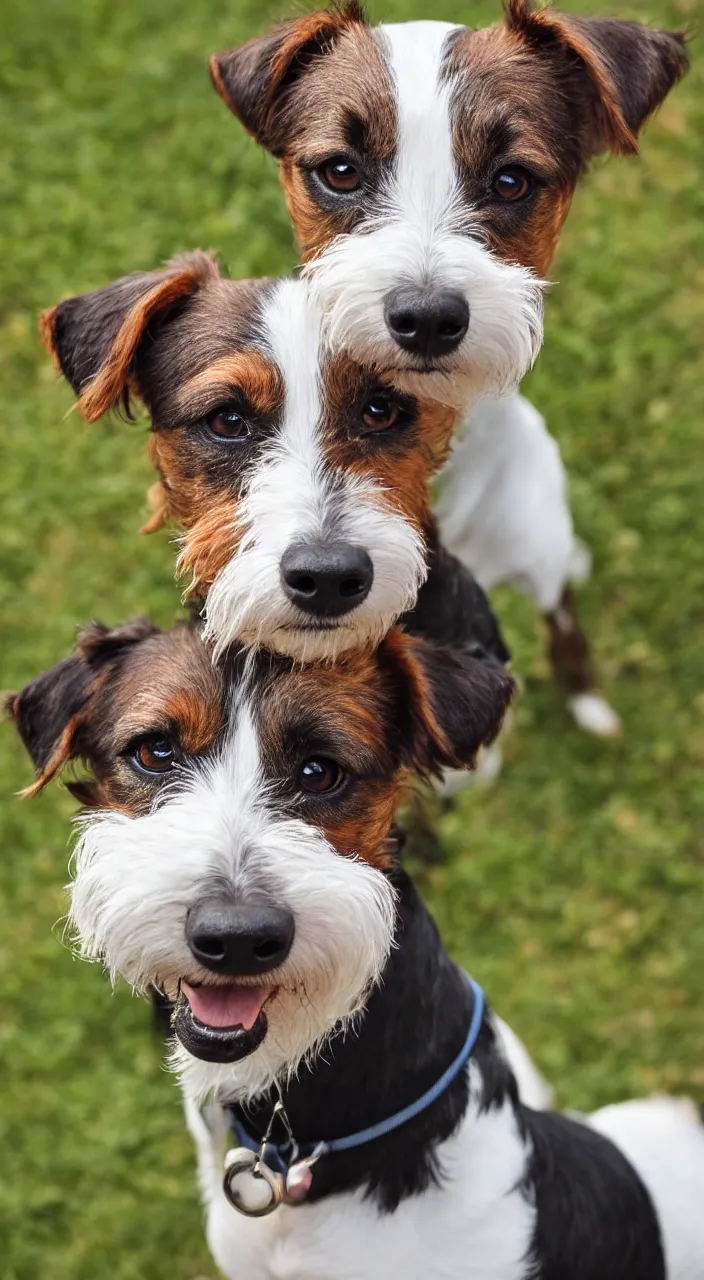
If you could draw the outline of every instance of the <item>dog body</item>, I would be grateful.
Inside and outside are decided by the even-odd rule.
[[[386,1152],[368,1150],[365,1164],[351,1171],[339,1162],[319,1199],[299,1206],[281,1206],[269,1219],[250,1220],[233,1211],[222,1190],[223,1155],[229,1140],[227,1110],[211,1105],[203,1113],[186,1101],[187,1124],[195,1140],[210,1250],[228,1280],[247,1274],[257,1280],[385,1280],[390,1275],[455,1280],[698,1280],[704,1264],[704,1231],[697,1208],[704,1186],[704,1132],[690,1103],[661,1098],[618,1104],[578,1121],[550,1113],[532,1112],[519,1103],[489,1015],[464,1083],[465,1111],[452,1135],[432,1147],[433,1178],[418,1189],[429,1132],[416,1131],[413,1140],[386,1138]],[[406,1096],[408,1060],[417,1046],[408,1029],[410,1014],[397,1008],[391,985],[419,962],[417,930],[426,979],[435,1000],[443,989],[452,1011],[450,1038],[457,1046],[467,1025],[469,1000],[463,976],[440,960],[441,946],[412,887],[401,879],[398,910],[404,926],[400,957],[396,951],[357,1034],[327,1047],[327,1063],[307,1069],[282,1094],[295,1134],[318,1136],[328,1126],[356,1128],[357,1093],[375,1076],[373,1063],[385,1056],[378,1088],[391,1115]],[[414,1016],[432,1018],[423,988],[415,986]],[[446,1042],[443,1051],[430,1053],[437,1076],[453,1055]],[[258,1113],[248,1119],[253,1136],[264,1130]],[[435,1117],[436,1132],[449,1122],[447,1114]],[[365,1096],[369,1115],[379,1104]],[[346,1179],[361,1179],[361,1185],[345,1187]]]
[[[688,1104],[660,1100],[607,1108],[584,1123],[526,1108],[519,1096],[492,1016],[482,1013],[470,1060],[421,1112],[373,1141],[313,1158],[318,1141],[344,1137],[388,1119],[426,1093],[457,1057],[473,1020],[476,993],[443,948],[436,928],[401,867],[391,819],[406,772],[471,764],[479,747],[496,735],[513,686],[500,667],[392,630],[377,651],[357,651],[333,667],[297,668],[286,658],[231,650],[216,665],[196,628],[179,626],[166,634],[138,620],[111,631],[95,625],[82,635],[76,653],[10,699],[10,710],[37,769],[37,790],[72,759],[85,758],[92,776],[69,785],[86,806],[75,862],[70,916],[84,952],[141,989],[155,982],[175,1003],[173,1064],[182,1079],[188,1124],[196,1139],[211,1249],[225,1276],[270,1280],[383,1280],[390,1273],[453,1280],[698,1280],[704,1266],[704,1224],[698,1209],[704,1189],[704,1134]],[[312,1160],[307,1201],[256,1222],[240,1217],[223,1197],[221,1158],[231,1118],[256,1146],[265,1135],[279,1094],[296,1140]]]
[[[330,341],[385,370],[393,367],[401,385],[463,408],[465,441],[449,459],[440,511],[441,536],[485,587],[506,581],[526,591],[546,618],[554,671],[581,726],[608,736],[619,729],[618,717],[594,691],[594,672],[566,581],[576,558],[566,482],[558,450],[539,415],[512,392],[533,361],[542,341],[541,292],[578,179],[592,156],[604,151],[632,154],[642,125],[688,65],[681,36],[611,19],[584,19],[533,8],[526,0],[508,0],[503,23],[482,30],[428,21],[371,27],[355,3],[292,21],[210,61],[215,88],[255,138],[277,157],[294,227],[314,290],[327,314]],[[505,440],[490,442],[491,432],[502,431]]]

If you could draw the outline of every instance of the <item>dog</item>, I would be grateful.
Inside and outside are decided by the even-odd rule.
[[[617,715],[597,692],[589,645],[578,620],[569,583],[589,576],[589,553],[575,540],[563,463],[541,415],[515,391],[542,343],[542,290],[578,180],[591,158],[603,152],[634,154],[642,126],[689,65],[682,35],[614,19],[588,19],[533,7],[529,0],[506,0],[503,22],[481,31],[437,21],[370,26],[356,0],[279,24],[273,31],[210,59],[213,82],[224,101],[257,141],[276,157],[302,259],[328,317],[330,341],[356,358],[393,372],[404,388],[464,407],[463,433],[447,469],[438,507],[442,541],[469,567],[487,591],[505,581],[527,594],[546,621],[552,670],[580,727],[610,737],[620,729]]]
[[[216,663],[197,623],[179,623],[166,633],[140,618],[111,629],[95,624],[80,635],[75,652],[8,699],[8,708],[37,771],[37,780],[24,794],[35,794],[62,770],[79,759],[88,762],[91,776],[70,780],[66,786],[85,809],[72,911],[86,949],[110,950],[109,968],[131,977],[138,988],[156,985],[167,997],[177,995],[180,975],[160,964],[180,945],[177,967],[199,976],[181,933],[188,902],[217,896],[219,884],[257,901],[275,880],[296,921],[302,955],[294,947],[290,980],[266,1010],[274,1034],[250,1064],[256,1089],[266,1087],[298,1050],[286,1050],[287,1029],[304,999],[313,1044],[331,1009],[348,1000],[351,1010],[385,958],[390,897],[369,872],[386,864],[387,849],[398,842],[392,830],[393,813],[412,769],[426,772],[471,766],[480,747],[493,741],[514,686],[507,672],[460,647],[452,649],[392,629],[378,650],[360,649],[331,664],[304,666],[265,651],[231,650]],[[550,1105],[551,1094],[514,1034],[502,1023],[500,1031],[527,1097],[536,1105]],[[212,859],[193,838],[192,822],[211,823]],[[252,802],[239,813],[231,788],[248,775]],[[351,916],[334,895],[349,882]],[[306,970],[305,988],[297,992],[294,970],[300,963]],[[211,1070],[188,1057],[189,1073]],[[176,845],[165,830],[183,823]],[[133,913],[132,894],[141,899],[144,914]],[[163,912],[154,912],[154,894],[163,895]],[[360,883],[359,910],[354,906],[357,877]],[[311,814],[328,833],[310,827]]]
[[[130,397],[140,397],[151,415],[150,455],[160,477],[151,494],[155,510],[147,530],[172,518],[185,529],[178,567],[190,576],[190,594],[205,598],[206,629],[218,653],[235,641],[263,645],[304,661],[335,657],[348,649],[379,641],[401,614],[407,629],[446,643],[472,642],[503,663],[509,654],[485,595],[465,568],[439,545],[430,510],[429,483],[447,455],[456,415],[436,402],[398,391],[390,380],[343,355],[330,355],[322,338],[322,315],[306,283],[295,280],[224,280],[211,256],[196,252],[176,258],[161,271],[135,273],[93,293],[65,301],[42,317],[42,332],[56,362],[78,393],[78,409],[91,422],[119,404],[129,412]]]
[[[36,791],[74,757],[86,759],[92,776],[70,785],[87,808],[74,864],[70,915],[84,952],[139,988],[156,981],[176,1002],[174,1063],[181,1076],[207,1210],[209,1245],[225,1276],[272,1280],[385,1280],[390,1275],[449,1280],[694,1280],[704,1272],[704,1134],[689,1103],[661,1099],[616,1105],[581,1121],[525,1107],[480,988],[453,964],[400,861],[390,822],[404,771],[471,762],[479,745],[496,734],[511,693],[511,679],[499,668],[392,630],[377,651],[355,651],[334,668],[301,668],[276,655],[230,651],[215,665],[196,628],[182,626],[163,634],[140,619],[113,630],[94,626],[82,635],[75,653],[12,698],[9,707],[37,769]],[[228,1154],[224,1184],[221,1145],[232,1123],[241,1145]]]

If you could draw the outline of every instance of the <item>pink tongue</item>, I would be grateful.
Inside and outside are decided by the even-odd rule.
[[[193,1015],[206,1026],[217,1028],[228,1028],[240,1026],[247,1030],[253,1026],[267,998],[271,993],[271,989],[263,987],[248,987],[232,985],[191,987],[183,980],[180,986],[189,1003]]]

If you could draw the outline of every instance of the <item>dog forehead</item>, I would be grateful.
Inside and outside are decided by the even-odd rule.
[[[267,345],[263,315],[278,284],[273,280],[234,280],[215,278],[190,299],[182,311],[156,332],[137,368],[137,376],[156,419],[169,418],[182,407],[187,412],[191,404],[218,386],[241,386],[246,391],[252,388],[254,400],[277,401],[280,376],[274,362],[264,357]]]
[[[189,752],[201,751],[214,740],[223,722],[223,678],[197,631],[183,625],[150,637],[125,654],[101,687],[93,714],[94,728],[102,734],[107,724],[117,750],[142,732],[176,729],[182,745]]]
[[[504,156],[514,148],[523,162],[534,163],[548,175],[551,169],[564,167],[566,155],[573,149],[577,163],[576,132],[570,117],[570,99],[565,90],[566,79],[557,75],[551,58],[538,58],[519,35],[502,24],[474,31],[459,27],[447,46],[443,62],[442,75],[450,90],[453,145],[456,160],[472,168],[490,159],[493,152]]]
[[[287,113],[296,150],[313,150],[320,159],[327,152],[360,144],[359,132],[364,131],[363,149],[369,149],[381,158],[391,155],[395,147],[396,127],[393,85],[384,44],[378,39],[378,29],[363,23],[354,23],[340,34],[324,55],[315,59],[293,88]]]
[[[316,664],[303,667],[282,661],[277,664],[272,678],[250,686],[250,697],[257,707],[257,722],[264,751],[278,753],[284,741],[293,738],[303,746],[307,739],[313,742],[324,740],[348,755],[361,754],[366,768],[386,757],[388,750],[388,719],[394,696],[393,682],[382,674],[376,653],[363,649],[338,660],[334,665]]]

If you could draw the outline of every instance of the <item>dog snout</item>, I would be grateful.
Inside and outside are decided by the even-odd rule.
[[[461,293],[454,290],[433,290],[410,286],[401,286],[387,295],[384,307],[385,322],[392,337],[404,351],[429,359],[451,354],[460,344],[468,331],[470,315],[468,303]]]
[[[289,547],[281,559],[281,580],[284,591],[289,600],[306,613],[320,617],[337,617],[349,612],[361,604],[369,594],[373,580],[373,565],[368,553],[361,547],[342,542],[326,544],[300,544]]]
[[[191,953],[200,965],[214,972],[234,977],[260,975],[274,969],[285,961],[291,949],[295,930],[294,916],[287,909],[259,904],[239,905],[220,897],[205,900],[190,910],[186,922],[186,937]]]

